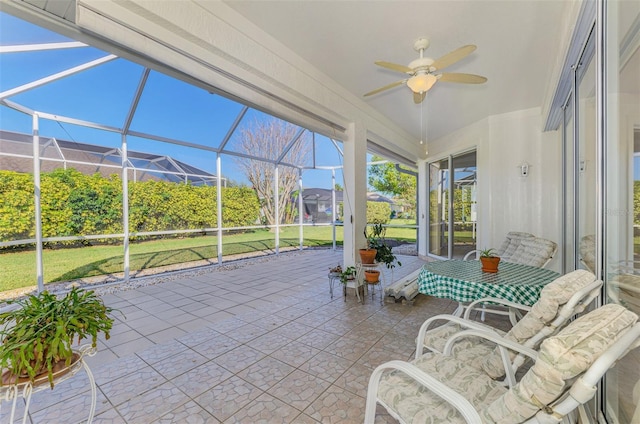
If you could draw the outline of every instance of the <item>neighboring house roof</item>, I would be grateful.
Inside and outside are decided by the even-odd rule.
[[[62,167],[74,168],[85,174],[99,173],[104,176],[121,173],[122,153],[120,149],[91,144],[40,136],[40,144],[41,168],[42,172],[49,172]],[[216,176],[172,157],[128,150],[127,155],[130,169],[129,178],[137,181],[156,180],[163,180],[175,182],[181,182],[187,180],[194,184],[214,184]],[[0,169],[26,173],[33,172],[33,135],[0,130]]]
[[[332,197],[332,189],[314,188],[307,188],[303,190],[303,200],[314,201],[331,201]],[[393,204],[395,203],[393,200],[374,192],[367,192],[367,201],[382,202]],[[336,197],[336,202],[343,202],[343,192],[337,190],[335,191]]]

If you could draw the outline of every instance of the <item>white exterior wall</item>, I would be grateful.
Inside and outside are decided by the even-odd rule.
[[[543,121],[539,107],[489,117],[441,139],[429,143],[429,161],[477,148],[478,188],[478,234],[477,244],[478,248],[499,247],[508,231],[524,231],[561,243],[562,227],[562,173],[561,136],[559,132],[542,132]],[[560,250],[548,267],[560,272],[561,254]],[[529,176],[520,177],[520,165],[524,162],[529,163]]]

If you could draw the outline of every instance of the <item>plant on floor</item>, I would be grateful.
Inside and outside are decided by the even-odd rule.
[[[356,268],[353,266],[349,266],[341,272],[340,276],[340,280],[342,284],[346,285],[349,280],[351,280],[355,279],[356,272]]]
[[[89,337],[94,348],[99,333],[103,333],[108,340],[114,319],[110,316],[113,309],[105,306],[102,300],[92,291],[83,291],[74,287],[70,292],[60,298],[46,291],[19,300],[7,301],[8,304],[16,303],[17,308],[0,314],[0,336],[3,343],[0,349],[0,368],[5,369],[0,384],[13,384],[20,378],[25,378],[33,383],[41,375],[46,374],[53,389],[53,374],[61,367],[70,365],[74,357],[73,344]]]

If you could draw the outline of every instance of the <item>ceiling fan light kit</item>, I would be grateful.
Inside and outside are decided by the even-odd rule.
[[[437,80],[436,76],[432,74],[427,73],[425,74],[419,74],[412,77],[407,80],[407,86],[415,93],[423,93],[428,91],[434,85]]]
[[[469,84],[480,84],[486,82],[487,78],[477,75],[461,73],[446,73],[436,74],[434,73],[461,60],[476,50],[476,45],[467,45],[459,48],[443,56],[436,60],[428,57],[424,57],[424,50],[429,47],[430,43],[429,39],[423,37],[416,40],[414,44],[414,49],[419,52],[419,57],[411,62],[408,66],[382,61],[376,61],[375,64],[384,68],[397,72],[408,74],[409,78],[392,83],[367,93],[363,96],[370,96],[395,87],[401,85],[405,84],[411,89],[414,94],[413,98],[415,103],[421,103],[425,98],[424,94],[431,89],[438,80],[442,82],[464,83]]]

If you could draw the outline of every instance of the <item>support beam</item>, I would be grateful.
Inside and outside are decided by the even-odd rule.
[[[222,217],[222,187],[220,175],[222,175],[222,159],[220,153],[216,153],[216,173],[218,177],[216,179],[216,202],[217,224],[217,257],[218,265],[222,265],[223,255],[223,239],[222,230],[223,226]]]
[[[418,193],[417,210],[417,220],[418,228],[417,247],[419,256],[427,256],[428,250],[427,240],[430,240],[429,233],[429,201],[429,163],[425,160],[419,160],[418,163],[417,189]]]
[[[42,222],[40,174],[40,154],[39,131],[39,118],[36,113],[32,117],[33,145],[33,164],[34,186],[35,218],[36,257],[36,262],[37,282],[38,292],[44,291],[43,262],[43,245]]]
[[[358,249],[365,247],[364,231],[366,227],[366,175],[367,131],[362,123],[357,122],[349,124],[347,131],[347,141],[343,144],[344,151],[343,168],[344,184],[344,243],[343,262],[345,267],[356,264]]]

